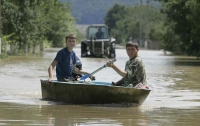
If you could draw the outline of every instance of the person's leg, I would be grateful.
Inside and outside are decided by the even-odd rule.
[[[61,78],[57,77],[58,82],[59,81],[65,82],[67,81],[63,78]]]
[[[122,79],[116,82],[117,83],[112,82],[112,85],[118,86],[122,86],[124,82],[124,78],[122,78]]]

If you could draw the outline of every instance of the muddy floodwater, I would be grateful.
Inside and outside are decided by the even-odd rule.
[[[49,101],[45,101],[41,100],[41,90],[40,79],[47,79],[48,77],[47,69],[54,58],[58,49],[46,49],[44,53],[31,56],[11,56],[6,59],[0,60],[0,126],[70,126],[147,126],[200,126],[200,61],[193,57],[177,56],[165,56],[162,51],[139,50],[139,54],[142,58],[146,66],[147,77],[147,81],[152,90],[142,106],[136,107],[132,106],[108,105],[72,105]],[[90,72],[92,72],[105,64],[110,59],[102,58],[80,58],[80,48],[75,48],[75,52],[80,59],[83,65],[83,70]],[[121,78],[115,71],[110,68],[106,68],[95,74],[96,81],[102,81],[107,82],[116,81]],[[124,49],[116,49],[116,55],[117,55],[115,64],[122,69],[124,69],[124,65],[128,58]]]

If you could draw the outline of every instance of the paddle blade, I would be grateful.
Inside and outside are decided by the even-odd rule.
[[[84,80],[89,77],[90,77],[90,74],[85,74],[87,75],[83,75],[80,79],[80,80]]]

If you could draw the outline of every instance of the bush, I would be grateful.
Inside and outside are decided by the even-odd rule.
[[[0,54],[0,59],[4,59],[8,57],[9,56],[5,53],[1,53],[3,54]]]

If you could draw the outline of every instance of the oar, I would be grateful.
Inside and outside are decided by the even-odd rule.
[[[104,65],[96,70],[90,74],[87,74],[81,77],[80,80],[84,80],[89,77],[90,77],[96,73],[104,68],[106,68],[106,64],[104,64]],[[115,59],[111,61],[109,62],[112,63],[116,61],[116,59]]]

